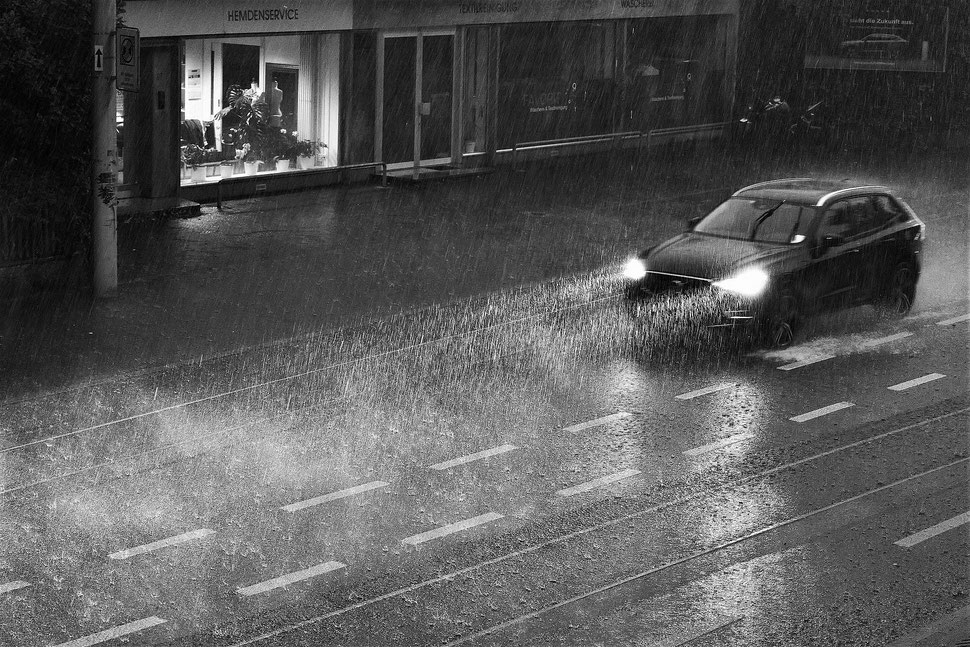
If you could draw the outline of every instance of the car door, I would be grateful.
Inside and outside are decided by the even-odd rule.
[[[889,195],[878,194],[870,196],[871,213],[860,233],[860,243],[862,247],[862,261],[865,265],[864,272],[865,279],[864,290],[866,297],[871,298],[878,294],[893,270],[897,261],[905,256],[904,249],[905,242],[901,244],[901,239],[906,240],[898,231],[898,225],[908,220],[908,215]]]
[[[828,207],[822,215],[815,237],[810,275],[806,283],[817,305],[823,309],[832,309],[845,306],[856,300],[865,279],[862,274],[866,264],[862,261],[862,249],[859,238],[859,219],[866,209],[868,197],[841,199]]]

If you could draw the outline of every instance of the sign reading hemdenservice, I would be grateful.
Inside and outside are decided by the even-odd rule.
[[[842,3],[832,3],[831,11],[817,11],[818,20],[808,28],[812,38],[806,54],[805,67],[809,69],[844,69],[888,71],[945,72],[948,29],[948,11],[944,8],[926,8],[917,0],[906,2],[887,0],[849,0]]]
[[[192,5],[189,10],[183,0],[130,0],[125,3],[125,21],[140,26],[142,37],[211,36],[256,33],[289,33],[305,31],[345,30],[351,28],[353,21],[353,0],[213,0]]]

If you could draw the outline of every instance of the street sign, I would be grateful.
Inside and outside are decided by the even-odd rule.
[[[95,72],[102,72],[104,69],[104,49],[103,45],[94,45],[94,55],[93,59]]]
[[[116,45],[116,77],[117,89],[122,91],[135,92],[139,91],[139,71],[140,41],[138,29],[125,27],[117,29],[115,41]]]

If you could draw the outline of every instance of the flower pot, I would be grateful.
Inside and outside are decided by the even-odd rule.
[[[234,164],[221,164],[220,167],[220,174],[222,178],[232,177],[234,168]]]
[[[276,161],[276,171],[285,171],[290,169],[290,159],[281,159]]]
[[[246,175],[253,175],[257,173],[259,165],[258,161],[254,162],[244,162],[244,171]]]
[[[476,148],[476,140],[466,140],[464,143],[464,153],[469,154],[474,153]]]
[[[298,165],[300,169],[310,169],[314,167],[314,156],[298,156]]]
[[[197,183],[201,183],[205,182],[206,174],[206,168],[203,166],[192,166],[191,177],[192,181]]]

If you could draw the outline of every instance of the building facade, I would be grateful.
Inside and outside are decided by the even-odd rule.
[[[716,132],[730,117],[735,88],[738,0],[291,0],[283,6],[259,5],[246,0],[218,0],[200,5],[177,0],[128,0],[125,22],[141,31],[141,91],[119,95],[118,115],[123,184],[131,196],[146,198],[199,195],[200,186],[243,173],[239,141],[229,135],[239,129],[239,114],[226,112],[240,92],[258,107],[271,128],[314,143],[315,156],[300,173],[302,183],[316,170],[384,162],[389,169],[464,168],[501,163],[523,144],[629,133],[675,134],[679,137]],[[295,175],[264,160],[256,176],[270,181]],[[193,173],[183,154],[190,143],[206,152]]]

